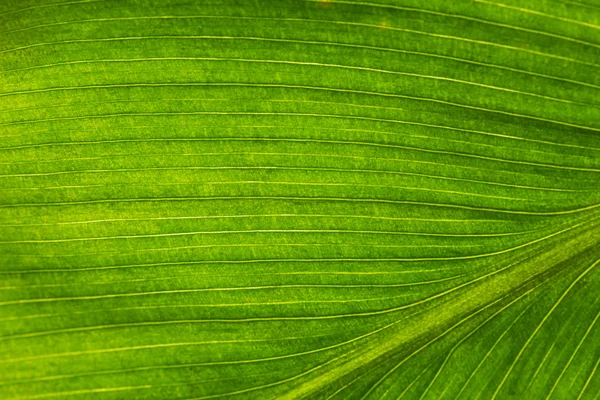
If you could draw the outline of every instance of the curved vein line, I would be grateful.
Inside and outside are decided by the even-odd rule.
[[[545,31],[536,30],[519,26],[495,22],[489,20],[456,14],[446,13],[432,10],[409,7],[404,7],[381,4],[368,3],[364,2],[334,1],[326,0],[331,3],[335,3],[353,5],[364,5],[372,7],[392,9],[406,11],[411,11],[419,13],[428,14],[450,18],[476,22],[488,25],[496,26],[549,37],[556,38],[593,47],[600,47],[600,45],[582,40]],[[42,27],[68,25],[75,23],[88,22],[92,21],[97,22],[103,22],[117,20],[159,19],[202,18],[209,18],[212,16],[143,16],[139,17],[109,18],[70,21],[63,21],[55,23],[35,25],[24,28],[0,32],[0,34],[15,33]],[[91,0],[83,2],[78,2],[62,3],[57,5],[68,4],[73,4],[104,1],[106,0]],[[320,3],[324,0],[304,0],[308,2]],[[55,6],[53,5],[30,7],[26,9]],[[233,19],[237,17],[219,16],[214,17],[229,18]],[[19,12],[25,9],[10,11],[9,13]],[[574,3],[578,5],[583,5],[580,3]],[[5,15],[5,12],[0,15]],[[262,17],[255,17],[257,19]]]
[[[585,3],[578,0],[562,0],[563,3],[575,5],[576,6],[588,8],[596,10],[600,10],[600,7]]]
[[[150,186],[154,187],[163,186],[178,186],[191,185],[195,187],[235,185],[271,185],[294,186],[337,187],[348,187],[353,188],[358,187],[388,189],[400,189],[408,191],[419,191],[439,193],[454,195],[466,196],[505,200],[529,202],[534,201],[530,198],[490,195],[478,193],[449,190],[435,189],[424,187],[404,186],[380,184],[356,184],[315,182],[279,181],[248,180],[246,181],[211,181],[161,184],[138,184],[118,183],[112,182],[107,184],[78,186],[54,187],[56,189],[66,188],[67,189],[86,189],[94,187],[110,187],[122,185],[133,186]],[[238,170],[251,170],[255,169],[260,170],[311,170],[342,172],[365,172],[365,171],[349,169],[313,168],[283,167],[276,166],[262,167],[186,167],[159,167],[126,169],[126,171],[163,170],[215,170],[215,168],[219,170],[227,169]],[[110,171],[121,172],[125,172],[121,169],[114,170],[88,170],[72,171],[76,173],[87,173],[93,171],[92,173],[98,173]],[[3,190],[15,191],[29,189],[46,189],[46,187],[28,188],[20,188],[4,188]],[[432,178],[445,180],[444,177],[440,177],[424,174],[413,174],[419,176],[424,176]],[[397,173],[400,175],[414,175],[409,173]],[[6,175],[0,175],[0,177],[6,177]],[[66,171],[60,171],[61,174]],[[389,174],[395,174],[393,171]],[[451,178],[447,180],[455,180]]]
[[[21,107],[10,109],[6,109],[0,110],[0,114],[6,114],[14,112],[35,111],[44,111],[52,109],[72,107],[73,106],[78,106],[95,104],[99,105],[131,103],[151,103],[159,101],[167,103],[170,102],[226,102],[232,100],[229,98],[204,98],[198,97],[192,98],[188,97],[172,98],[165,98],[167,97],[158,99],[153,98],[149,99],[136,98],[128,99],[94,101],[66,101],[59,104],[54,104],[50,105]],[[338,104],[343,104],[359,106],[359,105],[352,103],[340,103]],[[390,108],[394,109],[398,110],[398,108]]]
[[[103,325],[61,329],[4,336],[0,337],[0,341],[36,337],[54,334],[97,330],[127,327],[176,324],[216,322],[231,323],[266,321],[301,320],[321,320],[343,318],[349,318],[366,316],[381,315],[411,308],[436,299],[475,283],[513,267],[517,263],[513,263],[504,267],[481,276],[457,286],[448,290],[410,304],[387,309],[369,312],[364,312],[343,314],[305,317],[262,317],[235,319],[183,320],[157,321],[135,323]],[[451,259],[466,259],[484,257],[502,254],[532,245],[576,228],[587,222],[585,222],[569,227],[546,236],[520,245],[515,247],[483,255],[459,257],[455,257]],[[416,261],[420,259],[409,259],[408,261]],[[397,321],[388,326],[401,322]]]
[[[504,376],[502,380],[493,394],[491,400],[495,399],[512,371],[524,352],[538,332],[543,325],[552,313],[558,306],[564,298],[575,285],[588,273],[597,265],[600,263],[600,259],[595,262],[576,278],[565,291],[548,312],[541,321],[525,343],[522,347],[507,371]]]
[[[392,132],[386,131],[340,128],[330,127],[332,128],[311,128],[317,131],[321,130],[366,133],[379,133],[384,135],[423,139],[430,141],[439,141],[443,143],[447,142],[486,148],[516,150],[513,148],[470,141],[436,137],[432,136]],[[213,152],[209,153],[174,153],[174,155],[181,156],[218,155],[231,154],[284,155],[319,156],[342,158],[400,161],[411,161],[392,158],[378,157],[351,156],[335,154],[311,153],[296,153],[256,152]],[[90,144],[123,142],[125,143],[139,141],[143,142],[164,141],[171,140],[167,138],[149,138],[144,140],[138,139],[131,139],[100,141],[76,142],[68,142],[6,147],[0,147],[0,150],[10,151],[16,149],[42,147],[55,145]],[[139,153],[119,153],[114,155],[87,157],[56,158],[47,160],[39,160],[38,163],[53,163],[59,161],[76,161],[109,159],[123,157],[139,156]],[[206,138],[189,138],[188,141],[234,141],[239,138],[240,141],[249,140],[292,140],[311,140],[306,138],[231,137]],[[304,100],[268,100],[273,103],[282,102],[329,104],[374,108],[403,110],[399,108],[334,102],[324,102]],[[269,129],[295,128],[300,129],[297,125],[293,126],[279,124],[275,125],[235,125],[236,128]],[[549,142],[524,139],[522,140],[571,148],[581,148],[597,152],[600,148],[561,144]],[[564,158],[568,154],[536,150],[531,150],[527,153]],[[416,123],[402,120],[393,120],[400,124],[442,128],[447,128],[442,126]],[[31,160],[26,161],[0,162],[0,165],[33,164]],[[149,156],[164,156],[164,153],[143,153]],[[174,142],[187,140],[185,138],[173,138]],[[51,132],[50,130],[33,132],[34,134]],[[138,125],[134,128],[149,127],[154,127]],[[205,129],[212,126],[202,124]],[[443,165],[438,163],[428,162],[434,165]],[[320,142],[319,138],[315,140],[316,144]],[[574,155],[576,157],[584,157],[586,156]],[[363,142],[377,144],[377,142]],[[219,129],[224,127],[220,124]]]
[[[160,234],[132,235],[111,236],[56,239],[47,239],[4,241],[0,241],[0,245],[34,243],[63,243],[83,241],[95,241],[121,239],[132,239],[183,236],[210,235],[233,234],[258,233],[342,233],[361,234],[400,235],[434,237],[491,237],[514,236],[535,232],[533,230],[503,233],[471,234],[437,233],[392,231],[369,230],[319,229],[250,229],[248,230],[203,231],[166,233]]]
[[[404,396],[410,389],[421,377],[423,375],[428,371],[432,364],[428,364],[426,368],[421,371],[405,388],[399,395],[396,399],[397,400],[401,400]],[[382,398],[387,394],[392,386],[391,386],[383,393]]]
[[[592,47],[600,48],[600,45],[582,40],[545,31],[541,31],[513,25],[496,22],[484,19],[457,14],[446,13],[432,10],[409,7],[398,6],[386,4],[337,0],[326,0],[327,2],[335,4],[356,5],[404,11],[408,11],[445,17],[480,23],[493,26],[505,28],[550,37],[555,39],[559,39]],[[324,0],[303,0],[303,1],[315,3],[320,3]],[[486,3],[491,4],[490,2],[480,1]]]
[[[0,97],[37,93],[41,93],[58,91],[87,90],[105,88],[140,87],[194,86],[238,86],[251,87],[317,90],[366,95],[406,99],[418,101],[428,102],[472,110],[492,113],[511,117],[528,119],[546,123],[592,131],[596,132],[600,132],[600,128],[544,118],[526,114],[521,114],[497,109],[493,109],[438,99],[418,96],[403,95],[391,93],[326,87],[267,83],[263,84],[251,83],[226,83],[188,82],[186,83],[162,83],[142,84],[138,83],[126,84],[86,85],[48,88],[17,91],[0,93]],[[205,113],[195,112],[197,113],[177,113],[177,115],[192,115],[196,114],[201,115],[231,115],[236,113],[221,112]],[[84,117],[72,117],[56,118],[53,120],[71,120],[75,119],[98,118],[103,116],[88,116]],[[134,114],[115,114],[112,116],[123,115],[167,115],[175,113],[138,113]],[[243,113],[251,115],[254,113]],[[276,115],[281,113],[271,113]]]
[[[15,270],[7,271],[0,270],[0,275],[6,275],[30,273],[55,273],[78,272],[117,269],[151,267],[161,267],[173,265],[178,266],[188,265],[221,264],[232,263],[230,264],[261,263],[310,262],[375,262],[378,260],[364,259],[355,260],[341,259],[256,259],[252,260],[228,260],[169,262],[146,264],[130,264],[111,266],[80,268],[58,269]],[[409,273],[406,271],[384,271],[376,272],[372,271],[368,272],[330,271],[325,272],[311,271],[298,271],[294,272],[276,272],[266,274],[268,275],[351,275],[381,275],[400,274]],[[411,272],[432,272],[429,270],[415,270]],[[436,270],[448,270],[453,268],[440,268]],[[264,273],[258,273],[253,275],[264,275]],[[216,275],[214,274],[202,274],[205,275]]]
[[[211,395],[185,399],[188,400],[198,400],[216,398],[246,393],[279,385],[292,381],[304,376],[324,367],[329,364],[338,360],[343,356],[339,356],[324,363],[288,378],[267,384],[234,391],[230,392]],[[113,391],[119,391],[134,390],[142,388],[147,389],[153,388],[153,385],[146,385],[142,386],[132,386],[113,388],[106,388],[88,389],[73,391],[49,393],[41,395],[15,398],[10,400],[41,398],[48,397],[55,397],[59,395],[63,395],[80,394]],[[185,384],[193,384],[198,381],[189,381]],[[349,350],[347,354],[350,354],[358,350]]]
[[[514,72],[521,74],[539,77],[554,80],[600,89],[600,86],[567,78],[514,68],[509,67],[496,64],[486,63],[468,59],[443,55],[439,54],[367,45],[326,41],[312,41],[292,39],[270,38],[260,38],[265,41],[296,43],[356,48],[371,50],[392,52],[406,54],[417,55],[448,60],[480,66],[499,69]],[[21,31],[41,27],[75,23],[119,21],[165,19],[230,19],[253,20],[293,21],[298,22],[307,22],[306,20],[300,19],[257,17],[242,17],[212,16],[207,15],[203,16],[154,16],[132,17],[93,19],[63,22],[52,24],[45,24],[23,29],[6,32],[0,32],[0,34]],[[0,72],[18,71],[37,68],[39,66],[3,70]],[[312,20],[308,22],[313,23],[341,23],[341,21]],[[380,26],[365,24],[357,24],[361,26],[380,29]],[[45,65],[40,65],[39,67],[45,67]]]
[[[330,142],[325,140],[302,138],[237,137],[222,137],[218,138],[160,138],[111,140],[103,141],[70,142],[39,144],[19,146],[0,147],[0,150],[13,150],[18,149],[51,146],[81,144],[116,143],[166,141],[218,141],[235,140],[246,141],[250,140],[281,141]],[[588,147],[521,138],[496,134],[487,132],[458,129],[441,125],[435,125],[403,120],[375,119],[377,121],[445,129],[469,133],[473,133],[553,145],[571,148],[581,148],[594,151],[600,149],[592,147]],[[440,141],[439,137],[374,130],[338,128],[331,127],[326,129],[328,131],[335,131],[369,133],[380,133],[385,135],[424,139],[431,141]],[[91,157],[76,157],[36,161],[39,163],[50,163],[62,161],[95,160],[134,156],[140,156],[136,153],[122,153],[114,155]],[[363,108],[370,108],[404,110],[400,108],[333,102],[326,102],[303,100],[268,100],[273,103],[284,102],[329,104],[353,106]],[[180,153],[175,155],[184,156],[239,154],[278,155],[294,155],[294,153],[258,152],[224,152],[216,153]],[[398,161],[412,161],[377,157],[366,157],[308,153],[299,153],[303,156],[324,156],[342,158],[366,159]],[[442,138],[441,142],[448,142],[480,147],[486,147],[496,149],[505,149],[506,147],[455,139]],[[292,115],[339,118],[364,119],[371,118],[352,115],[326,114],[313,114],[291,113]],[[298,126],[279,125],[235,125],[236,128],[264,129],[269,128],[294,128],[298,130]],[[565,154],[538,150],[532,150],[528,153],[539,153],[544,155],[565,157]],[[370,142],[337,141],[330,141],[342,143],[363,143],[367,145],[394,146],[391,144],[376,143]],[[29,161],[0,162],[5,165],[26,164],[33,163]],[[92,119],[105,117],[108,115],[91,115]],[[165,153],[146,153],[146,155],[161,156]],[[47,130],[33,133],[47,133],[52,132]],[[87,116],[75,117],[75,119],[87,118]],[[277,113],[277,115],[287,115],[290,113]],[[123,116],[121,113],[108,116]],[[521,162],[517,160],[508,160],[508,162]],[[135,116],[140,114],[125,114],[129,116]],[[539,164],[543,165],[556,166],[555,164]],[[324,128],[312,128],[316,130],[324,130]],[[430,161],[429,164],[442,165]],[[203,128],[209,128],[204,123]],[[178,115],[170,112],[169,115]]]
[[[600,359],[599,357],[593,369],[585,383],[578,396],[576,400],[580,400],[587,388],[593,377],[594,376],[597,369],[600,364]]]
[[[493,255],[500,254],[496,252],[494,253],[485,253],[466,256],[457,256],[444,258],[440,257],[426,258],[347,258],[295,259],[278,259],[256,260],[238,260],[222,261],[224,260],[190,262],[199,264],[206,263],[206,264],[239,263],[287,262],[376,262],[408,262],[431,261],[449,261],[467,259],[486,257]],[[106,267],[75,269],[68,269],[63,272],[70,272],[80,270],[115,269],[123,268],[122,265],[117,267]],[[161,249],[147,249],[151,251],[158,250],[175,250],[195,248],[202,248],[205,246],[184,246]],[[52,272],[48,270],[31,270],[27,271],[14,271],[2,272],[2,274],[9,274],[29,272]],[[53,272],[61,272],[58,270],[54,270]],[[113,254],[112,251],[106,254]],[[479,246],[469,246],[472,247],[481,247]],[[169,265],[174,263],[165,263]],[[418,246],[421,247],[428,247],[426,246]]]
[[[329,400],[336,396],[338,394],[354,384],[356,381],[363,377],[363,375],[360,375],[356,377],[349,382],[345,384],[338,389],[326,398],[323,400]]]
[[[342,355],[310,369],[306,371],[288,378],[275,382],[268,384],[231,392],[213,395],[191,398],[185,400],[201,400],[221,397],[241,394],[246,393],[257,390],[275,386],[297,379],[303,376],[307,375],[332,363],[345,356],[346,355]],[[349,350],[347,354],[351,354],[358,350],[357,349]]]
[[[600,169],[569,166],[507,159],[460,152],[456,152],[393,144],[340,140],[293,138],[268,138],[258,137],[254,138],[228,137],[229,138],[197,139],[193,141],[260,141],[312,143],[321,143],[388,148],[477,159],[504,163],[556,169],[589,172],[600,172]],[[363,172],[379,171],[383,173],[423,176],[438,178],[499,185],[504,186],[522,188],[543,188],[534,186],[514,185],[461,178],[386,170],[306,167],[280,166],[256,166],[252,167],[232,166],[208,167],[194,166],[178,166],[173,167],[126,168],[112,169],[57,171],[45,173],[3,174],[0,177],[21,177],[61,175],[87,172],[91,173],[148,170],[189,169],[215,169],[270,168],[310,170],[355,171]],[[380,160],[436,165],[447,167],[448,164],[430,161],[392,158],[349,156],[331,155],[338,158],[352,158]],[[311,116],[327,118],[331,117],[336,118],[363,119],[362,117],[348,116],[338,116],[323,114],[277,113],[267,113],[268,115],[272,114],[290,116]],[[207,153],[198,155],[232,155],[236,154],[273,155],[292,155],[296,153],[260,153],[232,152],[230,153]],[[304,154],[300,153],[297,155],[308,156],[330,156],[326,154]],[[404,124],[404,121],[388,120],[382,120],[386,122]],[[476,168],[456,165],[452,166],[481,170],[484,168]],[[565,190],[567,189],[545,188],[551,190]],[[139,140],[145,142],[151,140]]]
[[[283,244],[263,243],[246,243],[242,244],[224,244],[188,246],[177,246],[161,248],[152,248],[136,249],[128,251],[87,252],[83,253],[57,254],[45,254],[11,253],[11,256],[24,256],[42,258],[53,258],[55,259],[67,257],[75,257],[95,255],[122,254],[133,254],[145,252],[164,251],[176,251],[186,249],[220,248],[251,247],[330,247],[334,248],[345,247],[390,248],[416,248],[425,249],[430,248],[459,249],[483,247],[483,244],[473,245],[430,245],[426,244],[418,245],[390,245],[350,243],[351,244],[337,243],[287,243]],[[0,287],[3,291],[7,288]]]
[[[361,400],[366,399],[373,391],[377,389],[382,382],[413,356],[429,346],[432,343],[440,339],[460,325],[484,311],[488,308],[493,306],[504,298],[502,297],[475,311],[469,314],[458,322],[440,334],[437,335],[422,346],[404,358],[384,375],[362,396]],[[516,299],[513,302],[519,299],[536,288],[532,288],[527,292]]]
[[[27,7],[6,12],[0,13],[0,16],[2,16],[31,10],[36,9],[52,7],[68,5],[75,5],[93,3],[101,2],[105,2],[108,0],[82,0],[80,1],[72,1],[60,3],[46,4],[39,5]]]
[[[576,348],[562,370],[558,377],[555,381],[549,393],[546,398],[546,400],[549,400],[552,396],[554,392],[560,381],[575,357],[583,343],[594,326],[600,316],[600,311],[591,323],[581,339],[578,344]]]
[[[216,340],[189,342],[164,343],[116,348],[111,348],[92,350],[67,352],[63,353],[46,354],[12,359],[8,359],[7,362],[13,362],[34,361],[46,358],[53,358],[106,353],[170,347],[221,344],[234,344],[259,343],[294,340],[311,339],[328,335],[318,335],[301,337],[303,336],[262,339],[224,340]],[[204,366],[208,363],[190,363],[188,364],[170,365],[139,367],[120,370],[96,371],[85,373],[72,374],[38,377],[31,380],[5,381],[1,381],[0,385],[12,383],[29,383],[35,381],[39,381],[61,379],[68,379],[74,377],[92,375],[108,374],[118,372],[128,372],[153,369],[158,368],[185,368],[199,366]],[[263,359],[247,360],[225,361],[231,363],[239,362],[240,363],[277,359],[284,356],[278,356]],[[209,362],[208,365],[215,365]]]
[[[144,142],[155,142],[170,141],[174,142],[183,141],[225,141],[229,140],[234,141],[256,140],[273,141],[311,141],[320,142],[315,139],[291,138],[255,137],[230,137],[208,138],[189,137],[185,138],[177,137],[170,138],[119,139],[107,140],[85,141],[53,142],[12,146],[0,147],[0,150],[9,151],[20,149],[25,149],[42,147],[63,146],[104,144]],[[471,133],[475,134],[525,142],[537,143],[561,147],[600,151],[600,148],[547,141],[495,133],[491,132],[465,129],[442,125],[428,124],[411,121],[406,121],[398,120],[397,123],[441,129],[459,132]],[[329,127],[325,128],[312,127],[311,129],[318,131],[325,130],[347,132],[372,133],[395,136],[399,136],[397,132],[374,130]],[[301,129],[297,126],[285,125],[277,124],[279,125],[236,125],[231,127],[242,128],[261,129],[274,128]],[[440,138],[432,136],[415,135],[411,134],[402,136],[421,138],[432,140]],[[160,125],[139,125],[129,129],[142,128],[151,128],[160,127]],[[45,130],[33,133],[55,133],[56,131]],[[203,124],[202,126],[208,128],[215,128],[215,126]],[[217,126],[222,128],[222,125]]]
[[[108,308],[86,311],[77,311],[66,313],[52,313],[22,316],[4,318],[0,318],[0,321],[46,318],[60,316],[86,314],[109,311],[113,312],[118,311],[150,310],[174,308],[194,308],[258,306],[269,305],[284,305],[320,303],[355,303],[397,299],[405,297],[407,295],[398,295],[399,296],[365,298],[361,299],[333,300],[309,300],[287,301],[265,302],[254,303],[248,302],[241,303],[205,304],[191,304],[156,306],[144,306],[126,307]],[[407,287],[433,284],[457,279],[466,275],[460,274],[439,280],[401,284],[363,285],[354,286],[350,285],[295,285],[295,288],[319,288],[323,287],[346,288],[376,288]],[[199,292],[210,290],[175,290],[171,291],[145,292],[118,295],[92,296],[80,297],[47,299],[49,301],[62,301],[105,298],[127,297],[141,295],[145,295]],[[46,302],[46,299],[36,299],[41,301],[32,300],[8,302],[2,303],[2,305],[27,303]],[[3,362],[13,362],[47,357],[36,356],[13,359],[3,360]],[[265,288],[240,288],[240,290],[260,290]],[[280,287],[265,287],[268,289],[279,289]],[[62,356],[60,352],[58,355],[52,353],[52,357]],[[283,289],[294,285],[282,285]],[[101,351],[91,351],[91,353],[101,353]],[[76,353],[89,354],[85,351]],[[220,291],[217,289],[209,291]],[[73,353],[63,353],[71,355]]]
[[[481,328],[498,315],[535,289],[536,288],[532,288],[493,314],[485,320],[475,328],[463,338],[456,343],[448,353],[448,354],[441,365],[438,369],[435,375],[418,400],[423,400],[430,389],[435,383],[445,366],[454,353],[457,348],[474,334]]]
[[[526,312],[527,312],[533,304],[530,304],[521,312],[496,340],[489,350],[486,353],[483,358],[476,367],[471,373],[469,377],[457,395],[454,400],[457,400],[466,388],[472,379],[477,373],[486,360],[503,338]]]
[[[191,274],[185,274],[181,273],[177,275],[163,276],[162,273],[160,278],[140,278],[128,279],[110,280],[91,282],[83,282],[79,285],[90,285],[94,286],[115,284],[116,283],[129,283],[152,282],[174,280],[180,280],[181,278],[214,277],[230,277],[230,273],[203,273],[195,272]],[[295,272],[251,272],[249,273],[239,272],[235,275],[239,277],[247,277],[251,276],[258,277],[271,276],[275,275],[279,276],[292,275],[321,275],[325,274],[336,275],[334,271],[327,272],[319,269],[318,273],[313,271]],[[391,270],[393,271],[362,272],[338,271],[338,275],[389,275],[425,273],[431,273],[431,270],[422,270],[412,269],[403,271]],[[58,287],[66,286],[69,284],[44,284],[40,285],[25,285],[19,287],[28,288],[35,288]],[[434,271],[439,272],[454,270],[451,268],[436,268]],[[7,286],[0,288],[5,290],[17,288],[20,286]],[[467,275],[464,273],[460,273],[454,277]],[[167,308],[180,306],[159,306]],[[22,317],[27,319],[30,315]],[[122,310],[128,308],[118,308]],[[40,314],[46,316],[50,314]],[[78,313],[76,310],[72,313]],[[445,279],[453,279],[451,278],[442,278]]]
[[[512,46],[498,43],[472,39],[456,36],[439,34],[428,32],[404,28],[387,27],[386,30],[426,36],[447,40],[451,40],[479,45],[499,48],[516,52],[522,52],[545,58],[557,59],[563,61],[594,67],[599,67],[600,65],[593,63],[549,53]],[[39,47],[52,46],[64,44],[89,43],[93,43],[107,41],[138,40],[182,38],[201,38],[204,36],[194,35],[157,35],[153,36],[116,37],[92,39],[77,39],[49,42],[43,42],[1,50],[0,54],[10,53]],[[321,23],[381,29],[381,26],[377,25],[333,20],[317,20],[290,18],[280,18],[276,19],[267,17],[259,19],[303,22],[314,23]],[[256,40],[267,40],[268,38],[257,37]]]
[[[259,184],[321,186],[335,186],[368,187],[431,191],[463,195],[507,200],[524,201],[532,201],[532,198],[525,198],[483,195],[478,193],[440,190],[418,187],[410,187],[389,185],[361,184],[356,184],[352,185],[348,184],[332,183],[310,182],[294,182],[290,181],[286,182],[276,181],[228,181],[224,182],[218,181],[191,182],[159,183],[138,183],[114,182],[104,184],[47,186],[35,187],[18,187],[0,188],[0,191],[24,191],[29,190],[33,191],[52,190],[104,188],[117,186],[140,187],[194,186],[219,185],[242,184]],[[556,192],[576,193],[595,192],[595,189],[565,189],[518,185],[514,185],[483,181],[448,177],[424,174],[381,170],[370,170],[373,172],[381,172],[387,174],[413,176],[421,176],[435,179],[466,182],[484,184],[494,186],[509,187],[534,190]],[[342,172],[339,169],[323,169],[326,171]],[[353,170],[348,171],[364,173],[369,170]],[[23,226],[24,224],[12,224]],[[4,224],[0,224],[0,226],[7,226]]]
[[[486,212],[494,212],[503,214],[545,216],[567,215],[591,210],[600,207],[600,204],[595,204],[579,208],[559,211],[539,212],[475,207],[462,205],[411,201],[382,199],[356,198],[309,197],[279,196],[222,196],[220,197],[184,197],[162,198],[144,198],[122,199],[105,199],[81,201],[10,204],[0,204],[0,208],[27,207],[40,207],[73,205],[138,202],[188,201],[227,200],[274,200],[307,201],[329,201],[352,202],[380,203],[385,204],[398,204],[447,208]]]
[[[283,214],[256,214],[234,215],[213,215],[191,216],[158,217],[138,218],[116,218],[76,221],[59,222],[51,223],[36,223],[30,224],[18,223],[0,224],[0,226],[9,227],[48,226],[71,225],[88,224],[110,222],[128,222],[151,221],[160,221],[206,219],[252,218],[271,217],[286,217],[337,218],[345,218],[368,219],[391,221],[446,222],[471,223],[476,223],[480,222],[487,223],[511,223],[515,221],[492,219],[458,219],[416,218],[390,217],[363,215],[341,214],[300,214],[287,213]]]
[[[452,78],[441,76],[420,74],[401,71],[388,70],[361,66],[301,61],[263,59],[255,59],[212,57],[151,57],[149,58],[119,59],[102,59],[80,60],[44,65],[43,68],[59,66],[104,63],[126,63],[162,61],[196,61],[219,62],[232,62],[266,64],[275,64],[343,69],[392,75],[412,77],[428,80],[434,80],[454,83],[510,93],[570,104],[575,104],[595,107],[599,107],[598,105],[586,103],[529,92],[486,84],[478,82]]]
[[[297,289],[314,288],[312,289],[329,288],[333,289],[378,288],[392,288],[418,286],[438,283],[459,278],[465,275],[460,273],[460,275],[429,281],[409,283],[391,284],[314,284],[264,285],[266,286],[244,287],[232,287],[189,289],[166,290],[98,295],[69,297],[53,298],[45,298],[18,300],[4,302],[0,302],[0,306],[39,303],[88,300],[109,299],[129,297],[147,296],[171,294],[215,292],[253,291],[266,290]],[[387,300],[405,297],[405,295],[398,296],[366,298],[362,299],[316,300],[301,300],[297,301],[228,303],[218,304],[214,303],[208,304],[198,304],[184,307],[220,307],[274,305],[300,304],[309,303],[344,303],[374,301]],[[166,308],[158,306],[140,307],[133,307],[125,308],[131,310],[143,309]],[[110,309],[102,309],[103,312]],[[185,306],[173,306],[176,307],[183,307]]]
[[[600,26],[594,24],[588,23],[582,21],[570,19],[549,14],[533,10],[520,7],[517,7],[495,2],[483,0],[474,0],[474,1],[503,8],[514,10],[521,12],[541,16],[547,18],[569,23],[583,26],[594,29],[600,29]]]
[[[546,353],[544,357],[535,371],[527,386],[523,392],[527,392],[529,389],[534,383],[540,371],[545,364],[552,351],[556,345],[556,341],[555,340],[550,348]]]
[[[279,356],[257,359],[240,360],[204,363],[171,365],[167,365],[152,367],[142,367],[131,369],[108,371],[106,373],[112,373],[120,371],[127,372],[130,370],[136,370],[140,369],[143,370],[169,368],[182,368],[198,366],[215,365],[227,364],[248,363],[277,360],[282,359],[312,354],[333,349],[339,347],[364,339],[388,328],[398,323],[397,321],[392,323],[348,340],[324,347],[297,353],[287,354]],[[77,374],[78,377],[83,374]],[[60,375],[57,379],[61,379]],[[301,339],[302,337],[297,338]]]
[[[260,152],[238,151],[231,152],[182,153],[169,153],[169,156],[186,157],[237,155],[291,156],[310,157],[320,157],[359,160],[369,160],[399,162],[410,162],[422,164],[446,166],[449,164],[427,161],[395,158],[349,155],[345,155],[321,153]],[[93,157],[77,157],[48,159],[48,160],[0,162],[0,165],[5,165],[10,166],[21,165],[62,163],[73,161],[89,161],[131,157],[149,156],[164,157],[166,153],[124,153]],[[531,153],[539,153],[551,156],[559,156],[562,158],[569,155],[559,153],[538,151],[531,151]],[[444,139],[445,142],[473,145],[473,143],[465,141],[449,139]],[[433,139],[432,137],[417,135],[406,135],[410,138],[429,139]],[[455,180],[461,180],[471,182],[477,182],[490,183],[486,181],[458,178],[451,178]],[[504,147],[482,144],[474,144],[474,146],[491,147],[496,149]],[[520,187],[533,187],[529,186],[510,185],[493,182],[501,186]],[[435,175],[430,175],[420,174],[424,176],[436,177],[451,179],[450,177]],[[79,186],[66,186],[69,187],[91,187],[99,185],[81,185]],[[276,140],[286,141],[286,138],[272,138]],[[314,143],[320,143],[322,139],[316,139]],[[547,189],[561,191],[561,189],[547,188]],[[342,141],[351,144],[360,142],[354,142]],[[246,137],[246,139],[263,139],[261,138],[252,138]],[[540,164],[547,165],[556,166],[556,164]],[[303,139],[307,142],[311,142],[310,139]],[[277,128],[284,128],[284,126],[277,126]],[[217,142],[220,139],[212,139]],[[362,142],[372,144],[374,142]],[[236,139],[230,137],[226,139]],[[559,165],[561,168],[566,166]],[[563,189],[565,192],[570,190]],[[459,167],[457,164],[453,167]],[[481,170],[485,168],[478,168]]]
[[[148,389],[152,388],[152,385],[139,385],[137,386],[111,387],[107,388],[85,389],[77,390],[56,392],[46,393],[37,395],[27,396],[22,396],[9,398],[9,400],[14,400],[35,399],[46,398],[50,397],[78,395],[82,394],[114,392],[131,390]]]

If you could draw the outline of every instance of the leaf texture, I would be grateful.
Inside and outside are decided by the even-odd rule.
[[[600,384],[600,3],[562,0],[270,0],[77,0],[5,0],[0,5],[0,396],[4,399],[550,399],[597,400]]]

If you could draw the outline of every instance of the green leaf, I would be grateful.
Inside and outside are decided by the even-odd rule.
[[[597,0],[369,0],[364,2],[345,0],[4,0],[0,7],[0,399],[493,399],[597,400],[600,389],[600,5]]]

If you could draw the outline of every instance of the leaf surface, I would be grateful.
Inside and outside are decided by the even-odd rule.
[[[0,3],[0,395],[2,399],[546,399],[596,400],[600,390],[600,3],[562,0],[372,0],[186,1],[168,0],[6,1]]]

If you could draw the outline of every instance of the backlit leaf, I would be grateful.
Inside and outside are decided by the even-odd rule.
[[[596,400],[600,385],[600,2],[572,0],[318,0],[3,0],[0,8],[0,399],[509,399]]]

